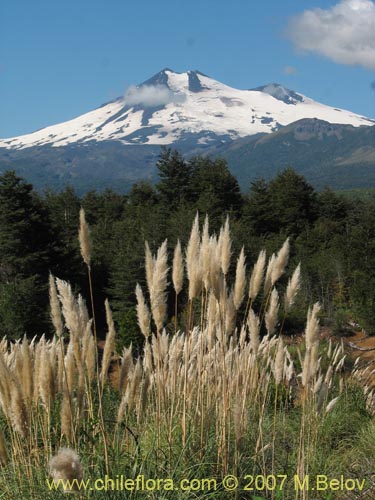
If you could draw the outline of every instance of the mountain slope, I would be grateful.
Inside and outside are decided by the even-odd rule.
[[[360,187],[367,184],[368,178],[375,187],[375,178],[372,171],[374,121],[347,111],[326,106],[278,84],[270,84],[250,90],[237,90],[219,82],[196,70],[178,74],[166,68],[139,86],[129,88],[124,96],[72,120],[45,128],[24,136],[0,140],[0,172],[13,168],[40,189],[47,187],[61,188],[67,184],[73,185],[79,192],[109,187],[126,192],[135,181],[146,178],[152,181],[156,178],[155,164],[162,144],[178,149],[187,156],[198,154],[222,155],[229,160],[229,166],[239,178],[242,187],[246,189],[250,181],[258,176],[268,177],[281,168],[290,165],[306,174],[311,181],[317,185],[340,183],[348,187]],[[347,185],[352,176],[353,184]]]
[[[198,144],[209,144],[217,140],[231,140],[259,133],[269,133],[302,118],[316,118],[333,123],[349,124],[356,126],[373,124],[374,122],[351,112],[330,107],[276,84],[271,84],[251,90],[241,90],[235,89],[206,76],[198,71],[178,73],[165,69],[139,86],[130,88],[124,96],[72,120],[45,128],[24,136],[0,140],[0,147],[11,149],[46,146],[61,147],[73,144],[82,144],[93,141],[120,141],[124,144],[131,145],[137,144],[160,145],[184,141],[187,136],[194,135]]]
[[[375,186],[375,127],[353,127],[349,125],[332,124],[316,119],[303,119],[284,127],[273,134],[241,139],[215,151],[216,155],[224,156],[228,162],[243,188],[247,188],[252,180],[259,177],[270,179],[279,171],[290,166],[303,175],[317,188],[328,186],[338,189],[348,189]]]

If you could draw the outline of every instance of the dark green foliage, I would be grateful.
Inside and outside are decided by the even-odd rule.
[[[26,332],[33,333],[43,333],[48,327],[45,304],[46,300],[46,284],[51,263],[57,268],[61,259],[56,246],[58,242],[53,231],[48,214],[40,199],[32,190],[32,186],[25,182],[10,171],[0,177],[0,335],[8,335],[15,338]]]
[[[273,180],[267,183],[262,179],[252,183],[249,198],[246,209],[246,213],[250,220],[254,230],[258,233],[263,234],[282,232],[292,237],[298,235],[301,231],[312,223],[316,218],[317,209],[316,204],[316,196],[312,187],[307,183],[303,177],[295,173],[294,169],[288,168],[282,172]]]
[[[233,284],[236,258],[244,244],[249,273],[260,249],[265,248],[269,256],[278,250],[287,236],[291,236],[291,265],[277,286],[281,295],[298,261],[302,263],[302,294],[284,321],[284,332],[295,333],[303,328],[307,304],[319,301],[323,307],[323,316],[338,332],[345,331],[345,322],[356,321],[370,333],[375,332],[375,205],[372,201],[351,201],[329,190],[318,193],[299,175],[289,168],[281,172],[271,181],[260,179],[252,183],[249,194],[242,197],[237,181],[229,171],[224,160],[196,157],[186,160],[176,151],[164,149],[158,163],[160,180],[155,189],[147,180],[135,183],[127,196],[108,190],[101,192],[91,191],[81,198],[70,187],[58,193],[48,190],[42,198],[34,193],[31,186],[10,172],[0,177],[0,331],[18,337],[25,332],[29,334],[49,332],[47,283],[49,271],[71,282],[75,291],[89,297],[87,271],[80,254],[77,236],[80,206],[84,206],[93,241],[92,268],[95,307],[99,338],[106,334],[104,299],[109,297],[122,341],[138,345],[143,339],[139,337],[134,310],[136,282],[141,285],[147,299],[148,293],[145,281],[144,244],[146,239],[154,253],[167,237],[170,267],[177,238],[186,247],[195,213],[199,210],[201,227],[207,212],[210,222],[210,230],[217,233],[226,216],[230,214],[233,257],[228,282]],[[184,289],[179,298],[179,327],[183,326],[188,300]],[[168,294],[168,317],[174,317],[174,292],[170,283]],[[244,311],[240,310],[238,320],[242,320]]]
[[[230,173],[226,161],[220,158],[215,160],[205,157],[196,157],[188,161],[192,171],[191,185],[192,187],[192,197],[198,210],[203,213],[209,213],[211,218],[217,218],[227,211],[237,215],[242,207],[242,197],[237,179]]]
[[[175,150],[167,149],[163,149],[156,165],[158,170],[160,181],[157,185],[158,192],[161,203],[173,210],[178,207],[181,203],[191,201],[192,192],[191,191],[191,179],[192,167],[183,158],[180,153]]]

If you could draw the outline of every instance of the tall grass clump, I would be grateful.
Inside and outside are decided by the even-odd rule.
[[[141,473],[150,478],[222,478],[224,474],[287,475],[326,474],[340,445],[334,439],[336,430],[332,423],[347,408],[348,392],[357,386],[353,376],[344,373],[345,356],[342,344],[322,342],[319,321],[320,305],[315,303],[307,312],[306,328],[298,344],[293,344],[283,330],[285,319],[294,306],[301,282],[301,266],[288,270],[290,243],[288,238],[279,251],[268,258],[263,250],[252,267],[247,263],[244,247],[237,258],[233,278],[230,271],[233,257],[229,218],[218,234],[210,234],[207,217],[201,231],[197,214],[185,251],[177,241],[170,268],[166,241],[153,253],[146,242],[145,266],[147,289],[136,286],[138,324],[144,339],[143,352],[136,358],[131,346],[116,354],[116,332],[109,301],[104,304],[108,329],[102,358],[99,364],[94,318],[81,296],[75,296],[69,283],[50,276],[50,308],[55,337],[9,342],[5,337],[0,343],[0,481],[7,498],[41,498],[47,495],[45,480],[49,470],[54,477],[76,473],[77,477],[100,478],[106,473],[114,477],[119,473],[131,478]],[[88,270],[91,304],[93,295],[89,230],[82,211],[79,234],[82,256]],[[168,291],[171,284],[175,295],[174,319],[172,328],[168,316]],[[296,493],[290,481],[284,488],[282,498],[296,498]],[[209,498],[235,498],[220,487]],[[188,498],[178,491],[163,492],[163,498]],[[186,280],[188,302],[186,309],[179,297]],[[319,498],[315,492],[300,491],[297,498]],[[257,492],[268,498],[279,498],[277,490]],[[321,437],[330,432],[332,447],[328,451]],[[364,402],[363,421],[367,421],[368,414]],[[353,450],[355,442],[346,445]]]

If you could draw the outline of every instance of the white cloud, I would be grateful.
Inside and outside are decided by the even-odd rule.
[[[184,96],[179,95],[171,91],[168,87],[161,85],[143,85],[139,87],[133,86],[129,87],[124,96],[126,102],[129,106],[140,104],[146,107],[152,107],[181,102],[184,100]]]
[[[318,53],[338,63],[350,65],[359,65],[375,71],[375,3],[370,0],[342,0],[328,10],[320,9],[306,10],[302,14],[292,17],[289,22],[286,34],[292,41],[297,49],[304,51]]]

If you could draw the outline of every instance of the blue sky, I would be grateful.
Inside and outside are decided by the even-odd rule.
[[[31,132],[39,128],[73,118],[123,94],[130,85],[140,83],[165,67],[178,71],[196,69],[233,87],[246,89],[272,82],[280,83],[326,104],[351,110],[375,118],[375,88],[370,87],[375,80],[375,3],[371,0],[310,1],[306,0],[265,0],[258,2],[247,0],[222,1],[218,0],[161,0],[130,2],[126,0],[66,0],[59,2],[40,0],[2,0],[0,7],[0,137],[4,138]]]

